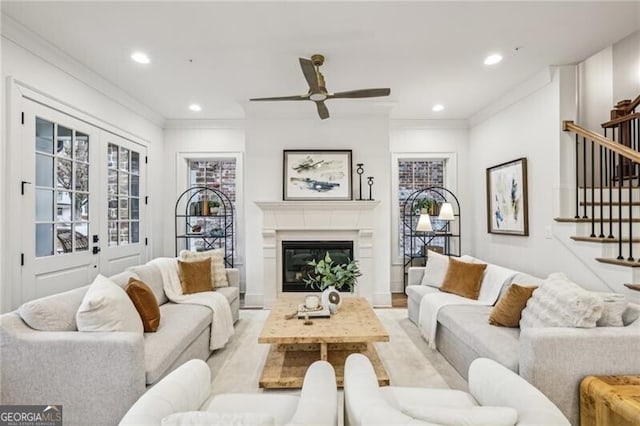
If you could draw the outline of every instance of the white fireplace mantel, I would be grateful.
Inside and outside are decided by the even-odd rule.
[[[299,240],[320,237],[328,239],[354,239],[354,256],[358,261],[362,276],[358,279],[357,293],[371,300],[374,277],[373,269],[374,261],[373,239],[374,211],[381,201],[256,201],[255,203],[263,212],[262,238],[264,293],[264,304],[271,307],[281,290],[280,252],[283,238]]]

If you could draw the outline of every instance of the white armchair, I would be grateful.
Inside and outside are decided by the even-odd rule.
[[[519,376],[496,362],[485,358],[479,358],[473,361],[469,369],[469,393],[456,390],[444,389],[398,387],[379,387],[370,361],[363,354],[353,354],[346,359],[344,375],[345,425],[436,425],[449,423],[441,419],[463,420],[467,424],[508,424],[522,426],[570,426],[569,422],[555,405],[539,391]]]
[[[211,397],[211,375],[209,367],[204,361],[195,359],[187,362],[169,374],[143,395],[138,400],[129,410],[121,421],[119,426],[160,426],[163,418],[176,413],[197,411],[234,416],[247,415],[272,416],[275,425],[337,425],[338,418],[337,409],[337,389],[334,368],[325,361],[314,362],[307,370],[300,395],[260,393],[250,394],[222,394]]]

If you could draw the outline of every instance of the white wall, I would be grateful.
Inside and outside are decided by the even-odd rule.
[[[575,83],[573,69],[552,69],[552,78],[550,82],[519,101],[512,104],[470,129],[470,156],[473,160],[469,167],[471,200],[476,214],[472,219],[474,254],[479,258],[538,276],[545,277],[551,272],[562,271],[574,280],[589,288],[607,290],[600,279],[584,267],[581,260],[566,247],[565,242],[553,236],[554,219],[557,210],[556,201],[560,184],[560,153],[564,150],[560,143],[566,143],[565,135],[561,131],[561,121],[568,110],[561,100],[561,94],[566,97]],[[488,234],[487,229],[486,196],[486,168],[521,157],[527,157],[528,175],[529,237]]]
[[[234,266],[241,270],[241,289],[244,290],[244,261],[243,257],[244,249],[244,217],[242,176],[243,172],[243,159],[245,148],[244,120],[168,120],[165,126],[163,163],[164,189],[166,194],[164,209],[162,210],[164,227],[162,232],[169,237],[165,238],[162,255],[167,256],[174,256],[175,242],[173,237],[175,233],[175,219],[174,215],[175,203],[179,194],[186,189],[186,174],[183,167],[179,167],[179,163],[186,158],[201,156],[206,156],[231,154],[239,157],[237,173],[240,187],[237,194],[237,209],[235,221],[236,237],[236,262]]]
[[[20,175],[19,170],[20,159],[19,116],[20,112],[9,91],[14,90],[20,85],[26,86],[63,106],[66,111],[83,117],[87,121],[99,127],[109,129],[123,136],[147,146],[149,159],[147,192],[150,197],[149,211],[163,207],[162,153],[163,135],[161,124],[162,118],[145,107],[137,103],[117,88],[102,80],[90,71],[79,66],[44,42],[6,23],[3,16],[2,39],[2,70],[3,104],[7,109],[3,115],[2,144],[4,151],[0,156],[3,175],[1,191],[4,195],[2,205],[2,241],[19,239],[15,226],[9,218],[8,207],[18,199]],[[1,287],[2,300],[0,309],[4,312],[15,307],[20,301],[20,289],[19,244],[9,244],[5,242],[2,248]],[[150,242],[149,255],[153,256],[162,251],[163,241],[162,222],[160,217],[151,214],[149,230]]]
[[[400,157],[404,154],[422,154],[452,156],[455,160],[455,164],[446,164],[448,168],[453,167],[455,175],[453,181],[446,184],[447,188],[453,192],[459,200],[462,220],[461,239],[461,253],[469,253],[472,248],[472,240],[471,223],[469,219],[473,214],[470,201],[469,184],[470,176],[468,172],[469,164],[469,136],[467,120],[392,120],[390,128],[390,154]],[[394,248],[397,240],[392,238],[391,243],[392,249],[391,286],[392,292],[403,292],[403,275],[404,271],[402,259],[394,256]],[[392,222],[392,229],[396,229],[396,225]],[[396,197],[391,197],[393,206],[393,201]],[[391,190],[396,191],[397,187]]]
[[[613,65],[612,64],[614,82],[613,83],[613,98],[616,102],[623,99],[633,99],[640,94],[640,30],[613,45],[612,59]]]
[[[333,117],[328,120],[320,120],[314,116],[297,119],[253,117],[250,109],[247,122],[245,167],[246,277],[246,291],[245,300],[248,305],[260,306],[263,302],[262,275],[263,271],[262,252],[262,213],[253,201],[282,201],[282,167],[283,149],[351,149],[353,153],[353,163],[364,163],[365,176],[374,176],[373,198],[382,202],[375,210],[374,240],[375,281],[371,287],[373,303],[377,305],[390,305],[390,202],[389,139],[388,115],[355,116],[347,118]],[[356,176],[354,168],[354,185]]]

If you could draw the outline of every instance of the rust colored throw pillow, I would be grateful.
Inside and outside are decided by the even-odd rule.
[[[178,260],[179,269],[179,273],[183,294],[191,294],[201,292],[212,291],[211,282],[211,258],[207,258],[199,261],[189,261],[189,262]]]
[[[153,292],[147,284],[133,277],[128,279],[129,280],[125,290],[135,307],[141,317],[145,332],[153,332],[157,331],[160,321],[160,312],[157,300]]]
[[[522,312],[534,291],[538,287],[533,287],[521,286],[517,284],[512,284],[498,301],[492,310],[489,317],[489,324],[498,326],[511,327],[519,327]]]
[[[481,285],[484,272],[488,264],[466,262],[458,260],[453,257],[449,259],[449,264],[440,291],[456,294],[466,298],[477,300],[479,295]]]

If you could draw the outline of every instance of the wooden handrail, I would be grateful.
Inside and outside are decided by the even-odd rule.
[[[619,124],[636,119],[640,118],[640,113],[636,113],[632,114],[629,114],[619,118],[611,120],[600,125],[604,128],[609,128],[617,126]]]
[[[639,104],[640,106],[640,95],[638,95],[625,110],[625,111],[627,114],[634,110]]]
[[[563,121],[563,131],[571,131],[596,143],[620,155],[637,163],[640,163],[640,153],[592,131],[584,128],[576,124],[572,121],[568,120]]]

